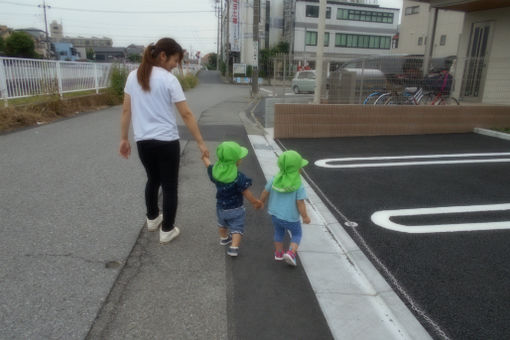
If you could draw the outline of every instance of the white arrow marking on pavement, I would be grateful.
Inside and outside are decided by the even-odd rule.
[[[448,164],[490,163],[495,163],[510,162],[510,158],[471,159],[457,160],[418,161],[410,162],[365,163],[345,164],[328,164],[331,163],[359,161],[374,160],[400,160],[442,158],[461,158],[478,157],[501,156],[509,156],[510,153],[467,153],[463,154],[448,154],[426,155],[400,156],[361,157],[341,158],[332,158],[317,160],[314,164],[319,167],[330,168],[353,168],[376,167],[387,167],[404,166],[425,165]]]
[[[394,217],[445,214],[452,213],[499,211],[510,210],[510,203],[502,204],[480,205],[427,208],[376,211],[371,217],[372,222],[381,227],[395,231],[409,233],[427,233],[450,232],[469,231],[492,230],[510,229],[510,221],[470,223],[447,224],[429,225],[403,225],[390,221],[390,218]]]

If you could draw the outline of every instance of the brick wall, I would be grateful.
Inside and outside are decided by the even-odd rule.
[[[510,106],[432,106],[420,105],[416,106],[398,105],[379,106],[369,105],[344,105],[328,104],[324,105],[302,104],[275,104],[275,119],[274,132],[275,138],[310,138],[356,136],[429,134],[448,133],[459,133],[472,132],[474,127],[487,128],[510,128]]]

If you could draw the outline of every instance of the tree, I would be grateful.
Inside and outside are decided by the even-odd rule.
[[[6,55],[13,57],[32,58],[39,57],[35,51],[35,45],[33,40],[30,35],[24,32],[19,31],[15,31],[6,39],[5,44],[5,49]]]
[[[5,47],[5,43],[3,38],[1,36],[0,39],[0,51],[4,51]]]
[[[94,54],[95,54],[93,49],[91,48],[87,48],[86,51],[86,59],[90,60],[94,60],[95,58]]]
[[[211,53],[208,58],[208,63],[207,65],[208,69],[213,70],[215,70],[217,67],[217,54],[215,53]]]

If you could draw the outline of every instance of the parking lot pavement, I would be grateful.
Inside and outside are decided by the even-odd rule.
[[[458,134],[452,135],[396,136],[317,139],[287,139],[278,141],[283,148],[297,150],[310,161],[306,174],[340,222],[355,221],[358,227],[344,227],[349,234],[427,330],[434,338],[475,339],[488,338],[497,339],[510,338],[510,274],[510,254],[507,250],[510,242],[510,192],[507,184],[510,180],[510,142],[476,134]]]

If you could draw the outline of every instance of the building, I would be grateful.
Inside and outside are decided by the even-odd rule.
[[[428,33],[429,22],[431,18],[430,4],[417,1],[404,0],[402,18],[397,41],[394,48],[392,49],[392,53],[399,54],[417,54],[424,55],[426,46],[428,43]],[[447,10],[439,10],[437,18],[433,52],[433,56],[442,57],[456,55],[460,38],[462,32],[464,16],[463,12]]]
[[[81,57],[71,43],[61,42],[54,42],[56,43],[52,43],[52,49],[55,55],[57,60],[68,61],[75,61],[80,59]]]
[[[399,9],[380,7],[375,0],[332,1],[327,1],[326,24],[324,58],[330,62],[341,63],[357,57],[378,54],[389,54],[393,37],[397,32]],[[319,0],[260,0],[260,16],[258,49],[275,47],[279,42],[284,41],[288,43],[295,64],[309,64],[314,68],[317,45],[317,38],[319,10]],[[222,36],[224,44],[223,51],[230,47],[232,61],[253,65],[257,63],[257,57],[256,47],[253,41],[253,0],[230,0],[229,22],[224,12]],[[229,39],[227,40],[227,26]]]
[[[457,60],[454,78],[456,86],[453,95],[465,102],[471,102],[489,104],[510,104],[510,50],[510,44],[504,43],[510,33],[510,1],[506,0],[420,0],[429,4],[434,8],[445,10],[453,10],[465,13],[463,28],[457,52]]]
[[[378,55],[390,53],[392,37],[397,33],[398,19],[400,10],[396,8],[386,8],[380,7],[373,1],[359,1],[347,2],[327,1],[324,46],[324,58],[330,62],[339,63],[361,56]],[[294,58],[304,65],[309,64],[314,68],[314,60],[317,48],[318,37],[317,37],[319,9],[318,1],[306,0],[295,0],[294,19],[290,26],[294,26],[291,42]],[[285,20],[292,20],[292,17],[286,17]]]
[[[93,48],[95,55],[95,60],[99,62],[116,62],[114,61],[124,62],[127,56],[125,48],[113,47],[97,47]]]
[[[56,42],[69,43],[73,45],[77,52],[82,58],[86,58],[88,49],[105,48],[111,48],[113,44],[112,39],[107,37],[100,38],[96,37],[72,37],[64,36],[63,25],[59,24],[55,21],[52,21],[50,25],[51,41],[55,43]]]

